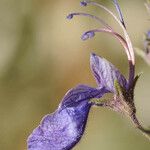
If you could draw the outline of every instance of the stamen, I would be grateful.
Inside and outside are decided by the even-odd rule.
[[[135,60],[134,53],[131,41],[127,32],[125,28],[122,23],[121,21],[120,23],[120,21],[116,16],[114,13],[104,6],[98,3],[92,1],[88,1],[85,3],[90,4],[94,6],[96,6],[106,11],[107,12],[118,22],[122,29],[124,33],[128,46],[128,48],[127,55],[130,56],[129,61],[133,62],[132,63],[133,66],[135,64]]]
[[[78,16],[83,16],[91,18],[97,21],[101,24],[107,28],[111,30],[113,30],[104,20],[98,17],[87,13],[77,12],[78,13],[73,13],[69,14],[66,18],[70,20],[71,19],[75,16],[80,15]]]
[[[126,27],[123,17],[120,7],[117,0],[113,0],[114,4],[119,15],[120,21],[121,21],[123,26],[124,26],[125,29]]]
[[[80,4],[82,6],[87,6],[87,2],[85,1],[81,1]]]
[[[73,18],[73,14],[69,14],[66,18],[70,20]]]
[[[89,32],[85,32],[82,36],[81,39],[84,40],[86,40],[94,37],[95,36],[95,32],[93,31],[87,31]]]
[[[82,40],[86,40],[90,38],[94,37],[96,32],[102,32],[107,33],[112,35],[117,39],[118,39],[121,44],[125,50],[126,51],[128,51],[128,46],[125,39],[119,34],[108,29],[104,28],[102,28],[98,29],[90,30],[84,33],[81,38]],[[127,55],[128,58],[131,56]]]

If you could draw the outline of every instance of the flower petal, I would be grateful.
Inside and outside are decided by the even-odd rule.
[[[68,91],[64,97],[61,104],[60,103],[60,107],[75,107],[77,104],[83,102],[81,101],[86,101],[87,103],[89,99],[95,98],[99,98],[103,96],[104,94],[110,92],[104,88],[99,89],[88,87],[90,86],[84,85],[78,85],[77,87]]]
[[[33,132],[29,137],[28,140],[28,150],[68,150],[75,146],[79,141],[83,134],[86,124],[88,115],[91,105],[92,104],[88,103],[89,99],[97,97],[99,98],[103,96],[107,91],[103,88],[104,89],[99,89],[91,88],[87,86],[83,85],[80,85],[75,88],[71,89],[64,97],[61,103],[56,111],[52,114],[50,114],[44,117],[40,124]]]
[[[91,54],[90,62],[91,66],[91,69],[94,75],[96,80],[99,87],[104,87],[109,91],[114,93],[115,92],[116,92],[114,85],[114,81],[117,80],[121,86],[123,86],[125,89],[127,86],[127,80],[125,78],[114,65],[109,62],[105,59],[96,55],[97,54]]]

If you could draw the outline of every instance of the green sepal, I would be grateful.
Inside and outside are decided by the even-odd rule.
[[[133,83],[130,89],[134,90],[138,80],[143,73],[142,72],[137,75],[136,76],[134,79]]]
[[[118,80],[114,80],[114,86],[116,90],[116,92],[118,96],[121,95],[125,95],[123,94],[127,91],[119,84]]]

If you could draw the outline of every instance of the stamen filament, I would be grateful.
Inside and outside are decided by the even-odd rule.
[[[126,30],[126,27],[123,17],[122,13],[117,0],[113,0],[114,4],[119,15],[120,20],[122,23],[122,24]]]
[[[76,15],[88,17],[94,19],[107,28],[111,30],[113,30],[104,20],[96,16],[86,13],[80,12],[76,12],[78,13],[72,13],[67,16],[68,19],[72,19],[74,15],[75,16]]]
[[[102,28],[98,29],[90,30],[84,33],[82,37],[82,39],[87,40],[85,39],[89,39],[88,38],[84,38],[84,36],[89,37],[85,35],[90,35],[90,34],[94,35],[95,32],[102,32],[107,33],[113,35],[115,36],[113,37],[116,37],[124,48],[126,52],[127,50],[128,52],[128,46],[125,39],[119,34],[115,32],[105,28]],[[128,58],[131,56],[127,55]],[[90,38],[94,36],[90,36],[89,38]]]
[[[130,49],[132,48],[132,44],[130,44],[131,42],[125,28],[124,27],[120,21],[119,19],[118,21],[118,19],[109,9],[102,5],[98,3],[91,1],[87,1],[87,4],[92,4],[90,5],[96,6],[104,10],[110,14],[119,24],[124,32],[126,39],[129,49]],[[128,50],[129,56],[130,54],[130,58],[129,61],[130,59],[133,63],[134,65],[134,59],[132,59],[132,54],[131,56],[130,50]]]

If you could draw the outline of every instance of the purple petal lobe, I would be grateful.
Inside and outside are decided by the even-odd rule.
[[[95,32],[91,31],[89,32],[87,32],[83,34],[81,38],[82,40],[86,40],[94,37],[95,36]]]
[[[28,140],[28,150],[69,150],[75,146],[79,141],[83,134],[86,124],[88,115],[91,105],[92,104],[88,103],[89,99],[97,97],[102,97],[107,91],[103,88],[104,89],[99,89],[91,88],[87,86],[83,85],[81,85],[74,88],[67,92],[57,110],[52,114],[50,114],[44,117],[41,122],[39,126],[35,129],[29,137]]]
[[[114,93],[115,92],[116,92],[114,85],[114,81],[117,80],[121,86],[123,86],[125,89],[127,86],[127,82],[125,78],[114,65],[109,62],[105,59],[94,54],[91,54],[90,62],[91,66],[91,69],[94,75],[96,80],[99,87],[104,87],[109,91]]]
[[[88,100],[94,98],[99,98],[103,96],[104,94],[110,92],[104,88],[98,89],[89,87],[89,86],[84,85],[80,85],[75,88],[68,91],[64,97],[61,104],[60,103],[60,107],[76,107],[77,104],[82,102],[85,101],[88,103]]]

